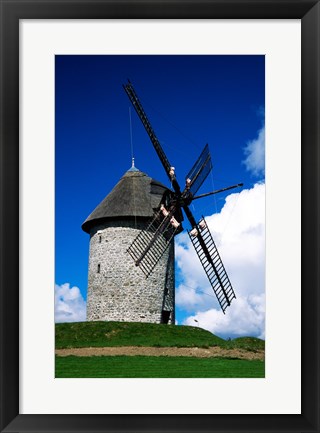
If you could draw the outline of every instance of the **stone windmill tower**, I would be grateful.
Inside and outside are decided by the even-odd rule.
[[[174,240],[161,258],[152,274],[147,278],[135,264],[127,252],[127,250],[141,230],[145,228],[146,222],[154,215],[155,209],[159,208],[160,202],[167,188],[136,168],[133,162],[131,167],[123,176],[113,189],[88,217],[82,225],[82,229],[90,235],[90,244],[87,301],[87,320],[119,321],[138,322],[165,323],[174,324]]]

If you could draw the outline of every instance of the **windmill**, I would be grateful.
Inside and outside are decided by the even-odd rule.
[[[184,189],[181,189],[175,175],[175,169],[170,163],[151,125],[140,101],[130,81],[123,87],[144,127],[171,183],[173,191],[168,190],[164,193],[159,207],[146,228],[139,233],[130,246],[127,251],[145,275],[149,276],[168,247],[174,236],[182,231],[183,211],[190,223],[191,229],[187,231],[190,239],[224,314],[226,309],[236,297],[232,286],[204,216],[197,222],[189,208],[191,201],[210,195],[242,186],[242,184],[233,185],[222,189],[199,195],[195,195],[212,169],[212,163],[208,143],[203,150],[186,177]]]

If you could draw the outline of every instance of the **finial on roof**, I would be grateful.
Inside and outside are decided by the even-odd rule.
[[[133,172],[137,172],[140,170],[135,167],[134,158],[135,157],[132,157],[132,165],[130,169],[128,171]]]

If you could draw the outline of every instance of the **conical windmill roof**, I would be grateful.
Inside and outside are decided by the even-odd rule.
[[[159,206],[162,196],[167,189],[164,185],[150,177],[133,166],[129,169],[111,191],[93,211],[88,217],[82,225],[82,229],[89,234],[91,227],[100,223],[107,219],[115,219],[125,217],[138,217],[149,218],[153,216],[154,210]]]

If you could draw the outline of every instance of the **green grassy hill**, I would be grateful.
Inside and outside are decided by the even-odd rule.
[[[214,335],[208,331],[198,327],[141,323],[117,322],[100,322],[95,322],[61,323],[56,325],[55,331],[56,335],[56,349],[70,348],[93,347],[134,346],[177,347],[203,347],[218,346],[226,348],[240,348],[248,350],[264,350],[264,341],[259,339],[250,337],[238,338],[231,341],[227,341]]]
[[[106,355],[100,356],[56,356],[55,377],[60,378],[152,378],[167,378],[171,377],[196,378],[204,377],[211,378],[233,378],[264,377],[264,359],[238,359],[233,355],[229,357],[219,358],[206,358],[179,356],[110,356]],[[264,349],[264,341],[250,337],[238,338],[231,341],[226,341],[199,327],[120,322],[81,322],[77,323],[66,323],[56,324],[56,349],[66,349],[94,347],[137,346],[207,348],[215,346],[226,349],[243,349],[254,352]]]

